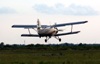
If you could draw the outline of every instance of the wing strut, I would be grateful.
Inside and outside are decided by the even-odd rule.
[[[29,27],[28,30],[29,34],[31,34],[30,29],[29,31]]]
[[[73,29],[73,25],[71,25],[71,33]]]

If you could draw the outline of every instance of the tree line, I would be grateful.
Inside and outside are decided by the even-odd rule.
[[[81,43],[77,44],[69,43],[55,44],[46,44],[48,45],[40,44],[30,44],[26,45],[14,44],[13,45],[7,44],[5,46],[4,42],[1,42],[0,45],[0,50],[11,50],[20,49],[24,49],[37,50],[100,50],[100,44],[83,44]]]

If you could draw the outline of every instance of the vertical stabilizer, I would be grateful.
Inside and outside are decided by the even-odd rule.
[[[39,19],[37,19],[37,30],[41,29],[41,25]]]

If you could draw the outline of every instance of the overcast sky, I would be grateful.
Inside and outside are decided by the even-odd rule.
[[[81,21],[86,20],[89,22],[86,24],[74,26],[74,31],[80,30],[81,32],[78,34],[74,35],[62,36],[62,42],[59,42],[62,43],[66,42],[71,43],[100,43],[100,10],[100,1],[98,0],[0,0],[0,33],[0,42],[4,42],[6,44],[28,44],[35,43],[33,44],[40,43],[45,43],[44,40],[46,38],[38,38],[30,37],[32,38],[24,37],[26,38],[19,36],[22,34],[27,34],[28,32],[28,30],[24,29],[18,29],[12,28],[10,27],[14,24],[36,24],[37,19],[39,18],[41,22],[41,24],[47,24],[49,25],[57,23],[65,23]],[[51,38],[48,42],[50,44],[51,42],[51,44],[55,43],[59,43],[55,38]],[[70,26],[66,26],[66,27],[61,28],[65,30],[64,32],[66,32],[70,31]],[[37,33],[33,30],[31,30],[31,33]]]

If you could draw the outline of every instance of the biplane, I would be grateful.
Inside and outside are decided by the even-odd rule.
[[[73,31],[73,25],[83,24],[88,22],[89,21],[84,21],[74,22],[68,23],[56,24],[56,23],[53,25],[41,25],[39,19],[37,19],[37,25],[13,25],[12,28],[23,28],[28,29],[29,34],[28,32],[28,34],[23,34],[20,36],[25,37],[37,37],[41,38],[42,37],[46,37],[45,42],[46,42],[52,37],[56,38],[56,39],[60,41],[58,42],[61,42],[61,38],[58,37],[61,36],[74,34],[77,34],[81,31]],[[71,28],[70,32],[63,33],[59,33],[59,31],[64,31],[62,29],[58,29],[59,27],[63,27],[64,26],[71,26]],[[32,34],[30,31],[30,29],[34,29],[37,33],[38,34]]]

